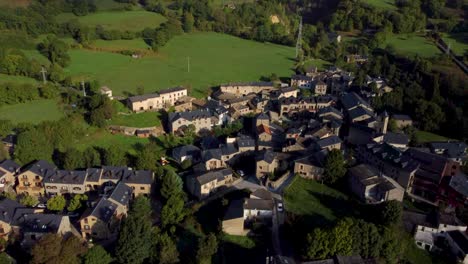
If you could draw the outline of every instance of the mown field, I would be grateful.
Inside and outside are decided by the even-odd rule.
[[[104,51],[108,50],[109,51],[115,51],[130,50],[134,51],[143,50],[147,51],[146,50],[150,49],[150,46],[149,46],[145,43],[143,39],[135,39],[131,40],[114,40],[110,41],[102,40],[96,40],[90,45],[93,47],[104,50]]]
[[[37,100],[26,103],[11,105],[0,107],[0,119],[6,120],[10,120],[15,123],[28,123],[37,124],[43,121],[52,120],[58,120],[64,116],[63,112],[54,100]]]
[[[392,10],[396,9],[395,2],[394,0],[364,0],[363,2],[367,3],[372,6],[376,6],[375,7],[387,10]]]
[[[96,147],[107,148],[111,146],[111,145],[118,146],[128,151],[132,154],[136,153],[136,150],[140,147],[149,142],[149,139],[144,139],[133,136],[127,136],[120,134],[116,134],[114,135],[107,131],[103,129],[95,129],[95,131],[89,131],[88,135],[76,142],[73,146],[80,150],[84,150],[89,147]]]
[[[97,79],[101,84],[109,87],[113,90],[115,95],[123,95],[135,92],[138,86],[144,87],[145,91],[149,92],[180,85],[192,86],[192,95],[200,97],[210,93],[210,87],[226,82],[243,81],[255,81],[264,76],[268,76],[275,73],[281,76],[289,76],[293,73],[292,69],[295,48],[267,43],[260,43],[217,33],[197,33],[176,37],[160,50],[157,56],[149,56],[139,59],[134,59],[128,56],[106,52],[101,52],[86,50],[69,50],[72,64],[64,70],[73,77],[89,79]],[[188,57],[190,57],[190,72],[188,72]]]
[[[429,40],[424,37],[425,36],[414,34],[393,34],[388,36],[385,42],[382,46],[383,49],[388,45],[392,46],[396,52],[402,55],[409,56],[413,56],[418,55],[422,57],[432,57],[440,53],[439,49]]]
[[[422,143],[437,141],[445,141],[450,139],[430,132],[424,131],[417,131],[416,130],[415,135],[417,142]]]
[[[442,37],[444,41],[448,44],[450,44],[452,51],[459,56],[463,56],[464,54],[468,52],[468,33],[459,33],[455,34],[443,34]]]
[[[115,117],[108,121],[108,125],[113,125],[133,127],[137,127],[141,128],[157,126],[161,125],[160,114],[157,112],[142,112],[144,113],[121,114],[116,115]]]
[[[85,16],[76,16],[71,13],[64,13],[57,16],[57,20],[60,22],[65,22],[73,19],[77,19],[83,24],[92,27],[99,25],[103,26],[106,30],[135,31],[140,31],[147,27],[154,28],[158,27],[159,25],[167,20],[164,16],[153,12],[143,11],[120,11],[118,12],[108,11],[107,11],[93,13]]]

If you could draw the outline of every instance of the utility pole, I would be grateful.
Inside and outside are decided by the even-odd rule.
[[[449,55],[450,53],[451,48],[451,44],[449,41],[448,45],[448,49],[447,47],[446,54]]]
[[[81,84],[83,92],[83,96],[86,97],[85,83],[83,79],[81,82]]]
[[[43,66],[42,67],[41,71],[43,79],[43,83],[46,84],[47,83],[46,74],[47,72]]]
[[[187,70],[189,74],[190,72],[190,57],[187,57]]]
[[[300,53],[302,50],[302,32],[303,24],[302,17],[301,15],[299,29],[298,33],[298,37],[296,45],[296,58],[299,58]]]

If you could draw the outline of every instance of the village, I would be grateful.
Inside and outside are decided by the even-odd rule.
[[[405,133],[405,129],[418,123],[402,113],[376,112],[371,105],[371,100],[393,90],[384,79],[367,76],[366,85],[376,87],[372,90],[350,91],[354,75],[333,66],[324,72],[310,66],[304,74],[291,76],[290,83],[272,82],[232,83],[222,85],[206,99],[191,98],[188,89],[181,87],[162,90],[157,93],[134,96],[125,99],[126,106],[134,112],[167,111],[164,127],[165,133],[182,137],[193,133],[200,139],[195,145],[181,145],[170,150],[171,156],[161,158],[161,166],[173,162],[183,166],[184,183],[193,203],[206,202],[221,197],[234,190],[246,189],[252,192],[248,198],[231,200],[222,222],[222,230],[227,234],[246,236],[256,232],[250,227],[260,224],[272,229],[274,251],[282,252],[278,232],[287,217],[288,205],[283,198],[283,192],[295,177],[324,183],[328,156],[341,155],[347,163],[346,180],[349,193],[363,204],[377,204],[390,201],[403,202],[404,197],[434,206],[443,204],[446,209],[432,222],[429,215],[403,211],[404,223],[419,248],[430,251],[437,249],[437,240],[442,237],[447,240],[453,253],[468,264],[468,239],[466,235],[467,225],[456,218],[453,213],[457,207],[468,201],[468,179],[460,167],[467,162],[467,144],[458,141],[432,142],[416,147],[410,146],[410,136]],[[89,243],[106,243],[117,240],[121,220],[127,215],[131,200],[140,196],[152,197],[156,184],[154,172],[118,166],[106,166],[81,170],[61,170],[47,161],[39,160],[22,167],[11,160],[5,160],[0,163],[1,188],[3,192],[37,197],[39,203],[29,208],[7,197],[0,202],[0,236],[10,239],[20,239],[22,247],[29,248],[46,233],[76,236]],[[86,194],[86,209],[82,214],[53,212],[47,209],[48,199],[64,195],[68,200],[72,196]],[[237,122],[243,126],[232,135],[217,137],[212,132],[214,127],[228,127]],[[115,133],[123,133],[129,136],[152,137],[156,132],[149,130],[123,131],[116,128],[109,128]],[[106,87],[101,89],[102,94],[112,99],[112,91]]]

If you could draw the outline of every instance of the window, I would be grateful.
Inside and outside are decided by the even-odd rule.
[[[24,186],[29,187],[30,185],[30,183],[26,181],[23,183]]]
[[[88,224],[88,218],[85,218],[84,221],[85,224]]]
[[[145,190],[145,187],[140,187],[140,190]]]
[[[23,179],[27,179],[27,175],[23,175],[22,177]]]
[[[36,181],[37,180],[40,180],[40,176],[35,176]]]
[[[86,225],[84,226],[85,230],[90,230],[90,226],[88,225]]]
[[[142,107],[140,107],[140,110],[144,110],[144,108]]]

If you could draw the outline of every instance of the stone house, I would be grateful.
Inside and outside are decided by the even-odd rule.
[[[256,163],[256,176],[257,178],[261,178],[267,176],[267,174],[272,173],[279,167],[279,160],[277,157],[277,153],[276,153],[269,150],[265,151],[257,158]]]
[[[274,207],[274,203],[273,199],[262,199],[250,198],[245,201],[244,206],[244,219],[247,221],[270,221],[272,218]]]
[[[388,177],[379,175],[377,170],[366,164],[362,164],[351,168],[348,171],[349,182],[351,191],[363,201],[367,203],[378,203],[386,201],[395,200],[402,202],[405,191],[396,181]]]
[[[226,165],[223,161],[222,157],[222,153],[221,149],[217,148],[219,149],[209,149],[202,152],[202,162],[206,170],[213,170],[223,168],[227,167],[226,166]]]
[[[231,169],[223,169],[219,170],[214,170],[197,174],[191,177],[187,178],[187,188],[191,194],[200,199],[206,198],[211,194],[217,191],[223,187],[228,187],[233,181],[233,173]]]
[[[187,96],[187,89],[181,87],[169,88],[171,89],[162,90],[157,93],[135,96],[129,97],[127,101],[127,105],[132,111],[136,112],[157,110],[166,108],[174,105],[179,99]]]
[[[211,131],[212,125],[213,125],[212,114],[209,110],[204,110],[200,109],[196,110],[184,112],[169,113],[169,124],[170,132],[174,133],[177,131],[186,129],[190,126],[193,125],[196,134],[202,131]]]
[[[192,164],[200,162],[201,158],[201,150],[197,147],[193,145],[187,145],[183,146],[177,147],[172,150],[172,156],[177,162],[181,163],[186,160],[190,160]]]
[[[329,151],[334,150],[332,149],[340,150],[341,148],[342,141],[341,140],[338,136],[334,135],[332,135],[327,137],[316,140],[316,144],[318,149],[321,150],[325,150],[325,149]]]
[[[412,126],[413,124],[413,122],[410,116],[406,115],[398,115],[394,114],[396,115],[392,115],[391,119],[394,120],[395,124],[396,124],[397,128],[401,129],[405,127]]]
[[[54,194],[84,194],[86,191],[85,185],[86,175],[87,177],[86,171],[76,171],[58,170],[54,173],[47,175],[43,180],[43,184],[47,195]]]
[[[137,197],[141,195],[147,196],[147,197],[151,194],[152,185],[154,181],[154,175],[152,171],[146,170],[136,170],[131,173],[126,175],[127,176],[122,177],[121,183],[125,183],[128,187],[132,188],[132,193],[133,197]]]
[[[0,162],[0,191],[10,191],[10,187],[14,187],[15,183],[15,177],[19,171],[20,169],[20,165],[11,160],[5,160]]]
[[[109,87],[105,86],[104,86],[100,88],[100,92],[101,94],[106,96],[111,99],[113,99],[113,95],[112,91]]]
[[[251,93],[253,93],[257,94],[262,92],[263,91],[270,91],[275,90],[274,86],[272,82],[249,82],[245,83],[233,83],[225,84],[220,86],[220,90],[222,93],[226,93],[238,95],[247,95]]]
[[[16,192],[19,194],[26,194],[34,196],[41,196],[44,192],[43,179],[55,174],[56,168],[55,166],[43,160],[39,160],[27,166],[18,173],[18,183],[16,187]]]
[[[305,75],[294,75],[291,77],[291,81],[290,85],[293,87],[296,87],[306,89],[311,89],[313,78],[309,76]]]
[[[22,239],[21,244],[23,247],[30,248],[35,244],[45,235],[51,233],[56,234],[63,237],[69,234],[74,234],[75,229],[71,223],[69,217],[67,216],[52,214],[39,214],[25,214],[22,216],[17,216],[15,223],[21,234]]]
[[[312,85],[314,90],[314,93],[318,95],[326,95],[327,93],[327,84],[321,80],[316,80],[318,81],[314,81]]]
[[[306,157],[298,159],[294,161],[294,173],[299,175],[299,176],[307,179],[318,180],[322,178],[324,171],[324,164],[328,151],[324,150],[315,153]]]
[[[268,142],[272,141],[272,133],[269,126],[263,124],[257,127],[257,131],[258,141],[264,142]]]
[[[228,234],[233,235],[243,236],[247,234],[247,232],[244,228],[244,214],[243,210],[244,200],[232,200],[230,204],[222,221],[222,231]]]
[[[255,151],[255,147],[256,147],[255,141],[252,137],[248,136],[239,136],[236,140],[237,147],[239,152],[241,153],[249,151]]]
[[[297,97],[298,95],[298,89],[294,87],[283,87],[285,88],[280,88],[277,93],[278,98],[284,98],[293,97]]]

